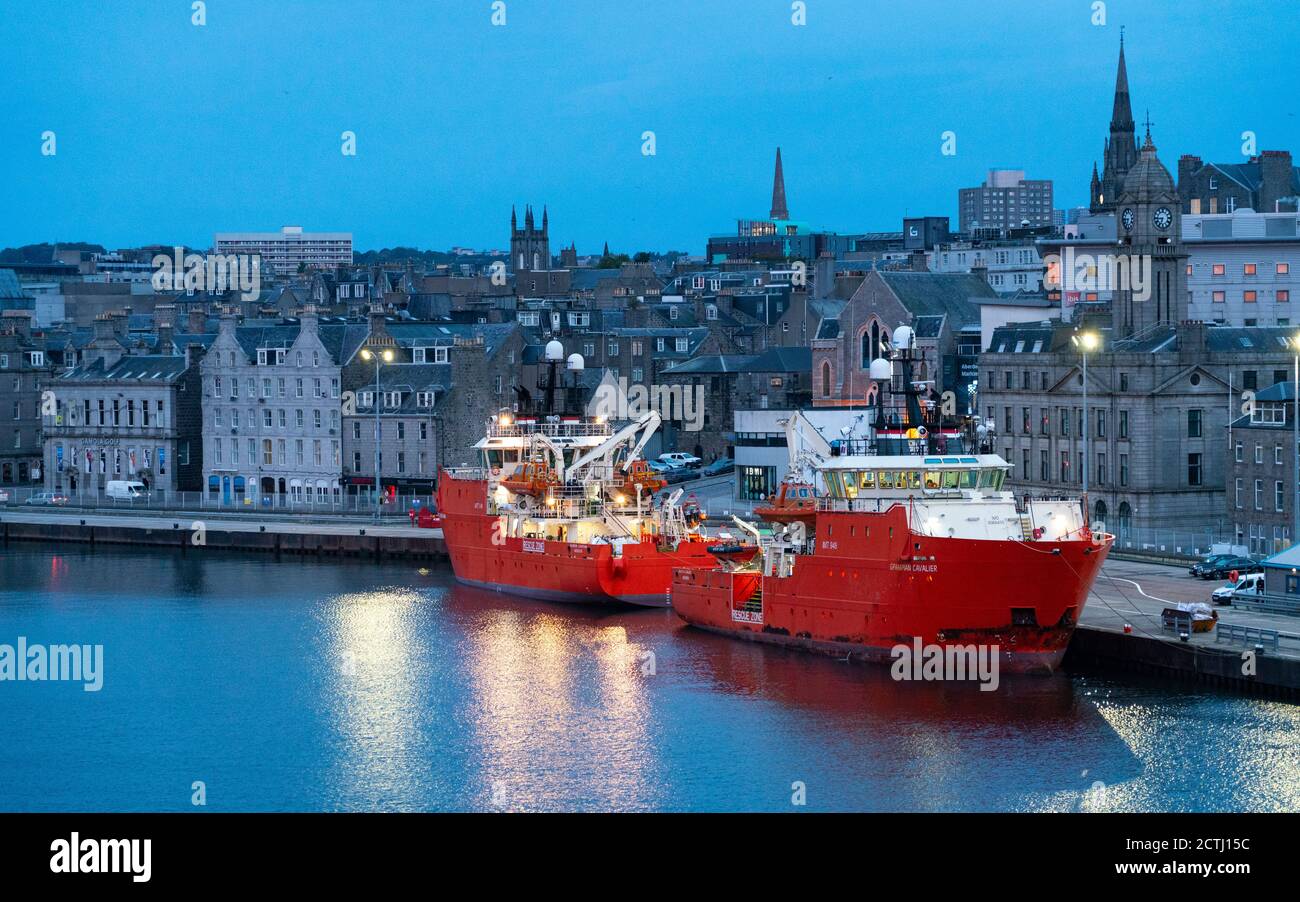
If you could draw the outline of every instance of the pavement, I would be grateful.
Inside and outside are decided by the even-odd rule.
[[[1107,558],[1079,621],[1082,627],[1122,632],[1125,623],[1131,624],[1134,633],[1170,640],[1176,638],[1173,633],[1162,628],[1161,611],[1182,602],[1210,602],[1211,592],[1225,583],[1217,580],[1208,581],[1190,576],[1187,567]],[[1241,610],[1227,606],[1214,608],[1219,614],[1219,624],[1277,630],[1282,638],[1279,654],[1300,658],[1300,618],[1283,615]],[[1190,643],[1224,647],[1225,643],[1215,641],[1215,631],[1192,635]]]
[[[442,538],[442,529],[423,529],[405,524],[377,524],[371,519],[357,518],[347,521],[334,520],[323,522],[299,518],[293,519],[259,518],[254,515],[228,516],[223,517],[212,512],[181,512],[170,514],[146,514],[137,512],[129,515],[131,526],[143,529],[159,530],[190,529],[197,523],[226,532],[265,532],[269,533],[354,536],[364,529],[367,536]],[[120,527],[124,525],[122,512],[107,514],[47,507],[36,510],[0,509],[0,521],[14,523],[60,524],[102,527]]]

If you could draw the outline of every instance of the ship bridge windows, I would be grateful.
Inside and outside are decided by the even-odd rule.
[[[1006,473],[1001,468],[950,466],[943,469],[911,470],[862,470],[826,471],[824,475],[832,497],[855,498],[860,494],[876,491],[906,491],[923,489],[929,491],[981,490],[995,492],[1001,490]],[[951,463],[946,459],[929,459],[926,463],[941,464]],[[951,459],[952,464],[965,464],[966,460]]]

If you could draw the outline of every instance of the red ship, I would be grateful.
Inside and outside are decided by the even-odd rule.
[[[452,567],[458,581],[491,590],[547,600],[587,603],[617,602],[666,608],[674,569],[711,569],[722,560],[751,557],[755,549],[707,541],[698,529],[702,512],[680,502],[681,490],[657,500],[653,491],[664,484],[638,458],[661,419],[652,411],[616,431],[604,416],[554,415],[556,393],[563,390],[556,373],[564,352],[556,341],[546,348],[550,374],[538,415],[503,412],[488,425],[487,434],[475,446],[484,459],[481,468],[442,469],[438,483],[437,506]],[[574,354],[567,363],[570,371],[581,371],[582,359]],[[573,399],[558,406],[574,410]],[[532,406],[525,393],[520,406]]]
[[[1114,537],[1089,530],[1084,506],[1076,499],[1029,500],[1022,509],[1003,484],[1011,465],[997,455],[964,452],[958,434],[925,428],[921,405],[910,385],[907,391],[911,427],[889,421],[882,403],[876,420],[892,427],[868,442],[822,442],[811,469],[824,486],[812,530],[797,522],[768,537],[749,527],[762,544],[754,559],[705,571],[681,569],[674,575],[673,607],[689,625],[742,638],[865,660],[889,661],[898,646],[996,648],[1000,668],[1007,672],[1051,672],[1057,668]],[[895,330],[906,386],[908,329]],[[786,429],[794,468],[795,424],[807,421],[795,413]],[[872,379],[888,377],[890,361],[875,361]],[[943,436],[944,454],[930,436]]]

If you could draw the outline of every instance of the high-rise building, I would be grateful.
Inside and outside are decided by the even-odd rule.
[[[307,233],[299,226],[284,226],[279,233],[236,232],[215,234],[215,252],[220,255],[243,254],[261,256],[261,271],[280,275],[292,274],[306,268],[331,268],[351,265],[353,261],[352,233],[339,232]]]
[[[959,189],[959,230],[968,235],[1003,236],[1013,229],[1049,227],[1053,226],[1053,183],[1049,180],[1027,180],[1023,170],[990,170],[986,181],[980,186]]]

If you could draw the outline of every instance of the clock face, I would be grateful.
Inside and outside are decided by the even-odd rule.
[[[1125,208],[1122,213],[1122,222],[1125,229],[1130,230],[1133,228],[1135,217],[1134,211],[1130,208]]]
[[[1159,207],[1153,214],[1153,223],[1157,229],[1164,230],[1168,229],[1172,223],[1173,217],[1169,208],[1165,207]]]

